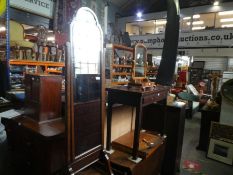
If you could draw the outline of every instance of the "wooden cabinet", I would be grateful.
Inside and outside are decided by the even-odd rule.
[[[106,79],[108,79],[107,86],[122,85],[127,84],[132,73],[132,71],[133,51],[135,49],[121,45],[113,44],[109,44],[107,45],[106,56]]]
[[[13,170],[14,174],[35,175],[51,175],[59,172],[63,169],[66,164],[66,151],[65,132],[65,128],[64,121],[60,120],[55,121],[42,124],[38,124],[38,122],[32,120],[26,116],[22,116],[12,119],[8,119],[2,118],[2,122],[5,126],[7,134],[8,141],[8,145],[10,149],[12,154],[11,158],[12,166]]]
[[[58,75],[44,75],[30,74],[26,74],[25,77],[25,114],[32,118],[33,119],[38,122],[45,122],[48,120],[56,119],[60,117],[61,117],[61,95],[62,77]]]
[[[179,170],[182,150],[183,140],[184,129],[185,119],[185,105],[179,107],[171,106],[167,106],[160,104],[153,104],[144,108],[143,113],[142,124],[142,128],[147,130],[154,131],[167,135],[167,141],[163,163],[161,173],[163,175],[175,175]]]
[[[211,123],[212,121],[217,122],[219,122],[220,118],[220,109],[210,109],[206,106],[204,106],[201,111],[201,121],[200,130],[199,139],[199,143],[197,147],[198,150],[206,151],[206,152],[208,151],[209,139]]]

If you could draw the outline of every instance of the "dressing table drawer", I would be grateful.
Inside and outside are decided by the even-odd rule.
[[[143,97],[143,103],[142,101],[143,105],[147,105],[157,101],[160,101],[166,98],[167,94],[167,91],[161,91],[161,92],[151,95],[150,95]]]

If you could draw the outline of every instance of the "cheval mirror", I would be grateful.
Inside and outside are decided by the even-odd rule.
[[[147,49],[143,44],[139,43],[135,45],[134,49],[134,53],[133,68],[131,80],[129,82],[129,87],[135,86],[144,89],[148,87],[153,87],[155,84],[148,79],[146,75],[147,73]]]
[[[70,43],[67,43],[66,75],[66,96],[67,132],[68,150],[69,172],[71,174],[76,174],[88,166],[94,163],[104,156],[103,151],[103,123],[104,101],[103,92],[104,88],[103,79],[104,78],[102,66],[103,60],[103,34],[97,18],[94,12],[90,9],[86,7],[83,7],[78,10],[71,23],[70,28]]]

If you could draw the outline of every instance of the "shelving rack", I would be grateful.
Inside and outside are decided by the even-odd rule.
[[[106,53],[106,70],[109,71],[109,75],[108,75],[107,79],[109,79],[109,82],[107,86],[123,85],[128,83],[129,78],[131,77],[132,67],[132,62],[134,53],[134,49],[132,48],[117,44],[108,44],[106,48],[107,48]]]
[[[21,90],[19,89],[24,89],[24,74],[27,73],[41,73],[40,70],[40,68],[44,70],[42,71],[46,74],[62,74],[62,69],[65,65],[65,63],[61,62],[42,61],[27,60],[23,60],[13,59],[14,60],[10,60],[9,63],[11,67],[10,72],[10,81],[11,89],[16,89]]]
[[[43,71],[46,73],[62,73],[62,71],[61,70],[49,69],[52,68],[63,68],[65,65],[65,63],[61,62],[57,62],[43,61],[23,60],[10,60],[10,65],[17,65],[32,66],[36,66],[34,67],[40,66],[44,67],[45,70]]]

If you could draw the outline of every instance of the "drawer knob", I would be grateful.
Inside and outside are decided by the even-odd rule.
[[[158,96],[160,96],[160,93],[158,93]]]
[[[21,123],[19,121],[18,126],[21,126]]]
[[[74,170],[71,168],[69,168],[69,172],[72,172]]]

